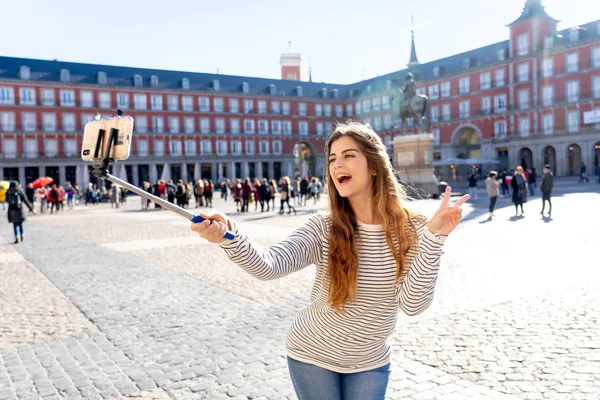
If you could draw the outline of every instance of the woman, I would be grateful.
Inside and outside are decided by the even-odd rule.
[[[516,212],[515,216],[524,215],[523,205],[527,200],[527,179],[525,178],[524,171],[522,166],[518,166],[515,171],[515,173],[511,182],[511,186],[513,190],[512,200],[515,205]],[[521,215],[518,210],[520,206],[521,210]]]
[[[253,184],[253,193],[252,191],[255,207],[255,211],[257,211],[258,205],[260,201],[260,195],[259,190],[260,192],[261,183],[259,179],[255,177]]]
[[[274,179],[270,179],[272,180],[269,180],[270,202],[271,200],[272,204],[273,211],[275,211],[275,199],[277,191],[277,185],[275,180]]]
[[[236,205],[236,211],[240,212],[240,207],[242,191],[241,179],[237,178],[235,182],[233,190],[233,198]]]
[[[249,199],[251,195],[252,189],[250,182],[248,178],[246,178],[242,184],[241,189],[241,195],[242,201],[241,212],[248,212]]]
[[[317,214],[279,244],[260,250],[244,235],[239,232],[236,224],[223,214],[202,215],[206,221],[192,225],[191,229],[207,240],[220,245],[231,259],[248,272],[260,279],[274,279],[316,264],[317,272],[309,305],[297,315],[287,335],[286,347],[291,378],[299,400],[315,399],[384,400],[390,372],[390,346],[388,341],[395,327],[399,309],[410,315],[418,315],[431,305],[445,237],[457,226],[462,217],[460,206],[470,197],[466,195],[450,205],[450,187],[446,192],[440,208],[429,221],[406,208],[406,195],[396,179],[384,143],[370,127],[357,123],[339,124],[327,140],[325,151],[329,165],[326,179],[331,207],[328,214]],[[235,233],[234,241],[222,240],[227,228]]]
[[[204,197],[206,201],[206,206],[208,207],[212,207],[212,203],[214,187],[213,181],[211,179],[207,180],[204,180]]]
[[[196,183],[194,190],[195,198],[196,208],[203,206],[204,188],[204,183],[202,179],[199,179]]]
[[[284,214],[284,206],[287,202],[288,210],[289,215],[293,209],[294,213],[296,215],[296,211],[294,207],[290,205],[289,201],[291,196],[291,190],[290,177],[285,176],[280,179],[280,209],[279,214]]]
[[[14,244],[19,243],[19,235],[22,243],[24,239],[23,223],[25,220],[25,216],[22,205],[25,204],[29,209],[32,214],[35,214],[33,207],[21,189],[19,189],[16,181],[11,181],[8,189],[6,193],[6,200],[8,204],[8,219],[9,223],[13,223],[13,227],[15,239]]]

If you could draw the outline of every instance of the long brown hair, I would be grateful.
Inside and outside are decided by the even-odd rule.
[[[387,244],[392,251],[397,267],[395,282],[399,282],[405,271],[405,261],[408,250],[417,240],[416,229],[412,220],[416,215],[406,207],[407,198],[404,188],[398,183],[385,146],[380,137],[370,128],[362,124],[354,122],[339,124],[328,138],[325,147],[326,160],[329,159],[332,144],[338,139],[344,136],[353,138],[357,143],[361,151],[366,157],[369,170],[373,173],[373,203],[376,215],[383,221]],[[343,312],[345,304],[355,302],[358,288],[358,255],[355,243],[357,221],[348,199],[340,196],[328,169],[326,174],[327,190],[329,194],[331,225],[329,235],[328,276],[329,280],[328,297],[330,305],[339,312]]]

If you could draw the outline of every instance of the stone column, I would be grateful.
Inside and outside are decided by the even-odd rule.
[[[269,161],[268,164],[268,173],[269,179],[274,179],[275,174],[274,171],[274,163],[273,161]]]
[[[195,164],[194,162],[194,182],[196,182],[200,179],[201,175],[201,170],[200,163],[196,162]]]
[[[219,180],[227,178],[223,176],[223,162],[219,162],[217,165],[217,175]]]
[[[211,176],[214,184],[215,182],[215,185],[218,181],[217,172],[217,162],[212,162],[211,169]]]
[[[0,180],[4,180],[4,168],[2,167],[0,167]]]
[[[157,170],[156,164],[150,164],[149,167],[149,177],[151,185],[154,185],[158,181]]]
[[[294,170],[293,161],[291,160],[287,160],[286,163],[286,174],[292,181],[294,178],[293,173],[294,175]]]
[[[432,134],[414,134],[416,135],[399,136],[394,139],[392,143],[394,151],[394,165],[403,180],[418,189],[422,189],[424,193],[417,191],[409,191],[408,195],[438,195],[438,190],[433,167],[433,145],[434,139]]]
[[[66,177],[66,169],[64,165],[60,165],[59,168],[59,181],[60,185],[65,185]]]
[[[84,170],[82,165],[77,165],[76,168],[76,180],[75,184],[82,186],[83,178]]]
[[[19,182],[22,186],[24,189],[26,186],[26,180],[25,167],[19,167],[18,170]],[[63,169],[64,171],[64,166]]]
[[[171,178],[171,172],[170,168],[171,168],[170,164],[165,162],[164,165],[162,173],[162,176],[159,178],[162,179],[167,183]]]
[[[139,165],[136,164],[132,165],[132,171],[133,185],[137,186],[135,187],[140,187],[141,182],[139,180],[139,171],[138,166]]]
[[[235,163],[234,161],[230,161],[229,164],[229,177],[232,182],[234,182],[237,177],[236,178],[235,171]]]
[[[249,178],[249,165],[248,161],[243,161],[241,167],[242,167],[241,170],[242,177],[240,178],[244,179]]]
[[[262,169],[262,163],[259,159],[255,164],[256,165],[255,169],[256,173],[256,175],[262,182],[262,180],[264,177],[264,173]]]
[[[80,187],[85,190],[87,187],[90,181],[90,175],[89,168],[88,164],[81,164],[81,165],[77,167],[80,168],[82,176],[80,183]]]
[[[188,179],[187,164],[188,163],[185,163],[181,164],[181,178],[184,182],[189,180]]]

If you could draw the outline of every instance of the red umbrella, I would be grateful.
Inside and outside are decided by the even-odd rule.
[[[47,177],[40,177],[35,180],[34,179],[33,186],[35,188],[37,188],[51,184],[54,181],[53,178],[49,177],[45,176]]]

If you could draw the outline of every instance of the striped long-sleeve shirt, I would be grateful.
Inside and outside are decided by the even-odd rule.
[[[416,315],[427,309],[432,302],[445,235],[431,233],[423,222],[416,224],[419,239],[418,244],[409,250],[406,261],[408,268],[400,283],[395,284],[396,264],[392,253],[387,244],[383,225],[369,225],[358,222],[356,238],[356,245],[359,259],[358,288],[356,302],[345,305],[346,312],[342,314],[336,312],[328,303],[328,280],[327,276],[329,216],[319,214],[312,217],[282,242],[265,248],[256,246],[234,226],[235,239],[219,243],[230,259],[250,274],[262,280],[276,279],[315,264],[317,269],[309,304],[297,314],[287,334],[286,349],[288,357],[341,373],[352,373],[365,371],[383,366],[390,362],[392,348],[388,342],[396,324],[398,311],[402,310],[409,315]]]

